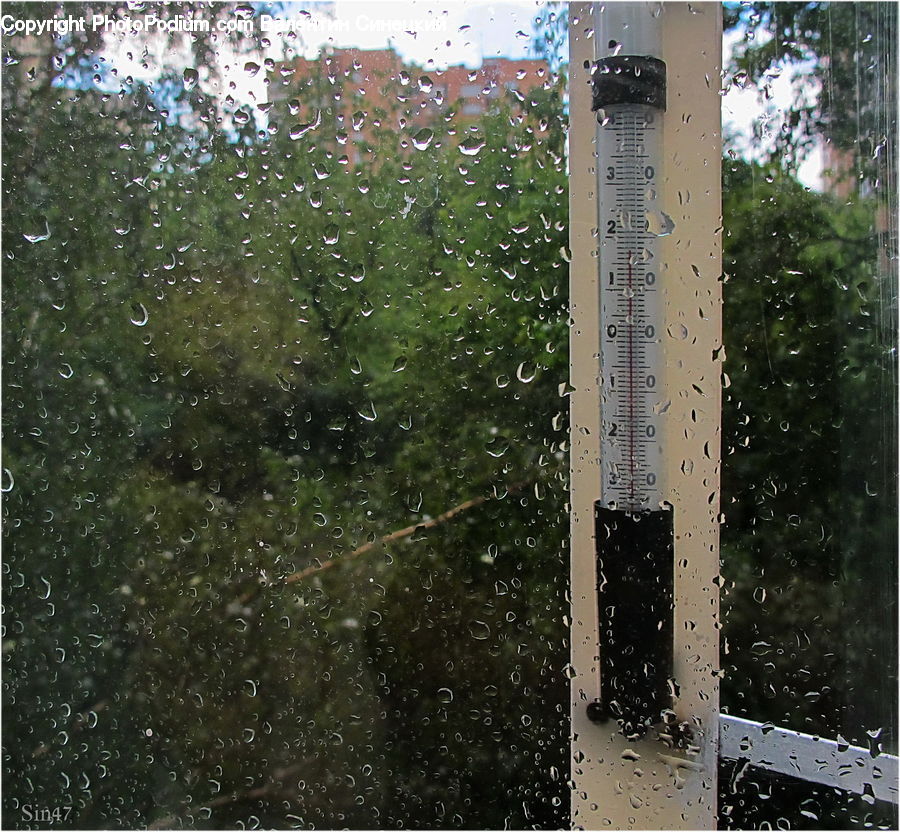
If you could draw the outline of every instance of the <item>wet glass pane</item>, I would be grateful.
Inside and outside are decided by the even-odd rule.
[[[726,58],[730,55],[723,114],[729,139],[723,190],[725,241],[725,399],[723,417],[723,712],[866,748],[873,755],[897,752],[897,317],[897,8],[891,3],[780,4],[726,4]],[[729,828],[858,828],[896,824],[895,805],[808,785],[778,783],[756,770],[734,789],[731,768],[722,771],[720,821]]]
[[[564,82],[557,73],[560,21],[529,6],[394,4],[83,4],[59,5],[7,3],[3,55],[4,728],[3,826],[91,828],[525,828],[566,826],[568,738],[566,660],[567,283]]]

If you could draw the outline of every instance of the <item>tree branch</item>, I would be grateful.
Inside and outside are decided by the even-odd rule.
[[[300,582],[310,577],[364,556],[381,546],[396,542],[411,536],[418,531],[427,531],[450,521],[459,515],[493,500],[502,499],[496,496],[479,496],[463,502],[432,519],[403,528],[384,535],[376,540],[365,543],[345,555],[327,561],[315,563],[291,574],[276,583],[283,585],[288,585]],[[533,484],[541,477],[539,473],[532,478],[507,486],[504,496],[516,493]],[[263,586],[259,585],[240,596],[239,603],[244,604],[251,600],[262,590]]]

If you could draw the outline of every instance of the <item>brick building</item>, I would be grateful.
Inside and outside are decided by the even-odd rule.
[[[524,103],[532,91],[542,88],[550,82],[549,68],[544,60],[488,58],[477,69],[455,64],[444,69],[428,70],[403,62],[399,55],[391,49],[366,50],[349,48],[332,50],[312,60],[299,58],[278,68],[269,87],[269,100],[274,104],[275,116],[300,125],[314,123],[326,107],[334,109],[339,125],[354,141],[370,138],[373,130],[378,127],[411,132],[434,124],[452,112],[456,128],[476,123],[503,98]]]

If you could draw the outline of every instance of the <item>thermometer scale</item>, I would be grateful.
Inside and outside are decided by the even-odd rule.
[[[664,63],[651,55],[610,55],[594,66],[594,108],[598,112],[597,151],[599,206],[601,433],[601,501],[605,507],[635,510],[659,508],[663,495],[662,455],[663,367],[662,344],[663,326],[661,238],[672,227],[660,204],[659,184],[663,176],[662,127],[666,91]],[[641,28],[644,46],[653,46],[650,14]],[[622,38],[639,27],[622,25]],[[606,18],[617,10],[611,5]],[[651,4],[620,4],[629,7]],[[615,51],[620,42],[613,37]]]
[[[600,669],[600,696],[587,710],[594,722],[615,718],[626,735],[640,734],[661,721],[672,705],[673,603],[673,513],[664,501],[665,377],[662,239],[673,227],[661,204],[663,169],[663,120],[666,107],[666,66],[659,56],[659,3],[610,3],[599,10],[599,42],[606,54],[592,66],[593,109],[597,112],[598,260],[600,415],[600,478],[596,512],[597,579]]]

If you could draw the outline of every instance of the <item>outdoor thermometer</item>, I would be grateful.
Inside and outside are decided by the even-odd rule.
[[[593,109],[597,114],[596,161],[598,200],[598,264],[600,416],[600,471],[596,518],[598,609],[599,614],[600,698],[588,710],[593,720],[618,719],[626,733],[640,733],[661,720],[661,714],[671,707],[673,540],[673,513],[664,500],[664,423],[666,407],[664,339],[664,301],[665,265],[661,255],[663,238],[673,228],[662,203],[665,168],[663,129],[666,106],[666,67],[660,56],[659,18],[662,3],[608,3],[599,10],[595,35],[600,56],[591,69]]]

